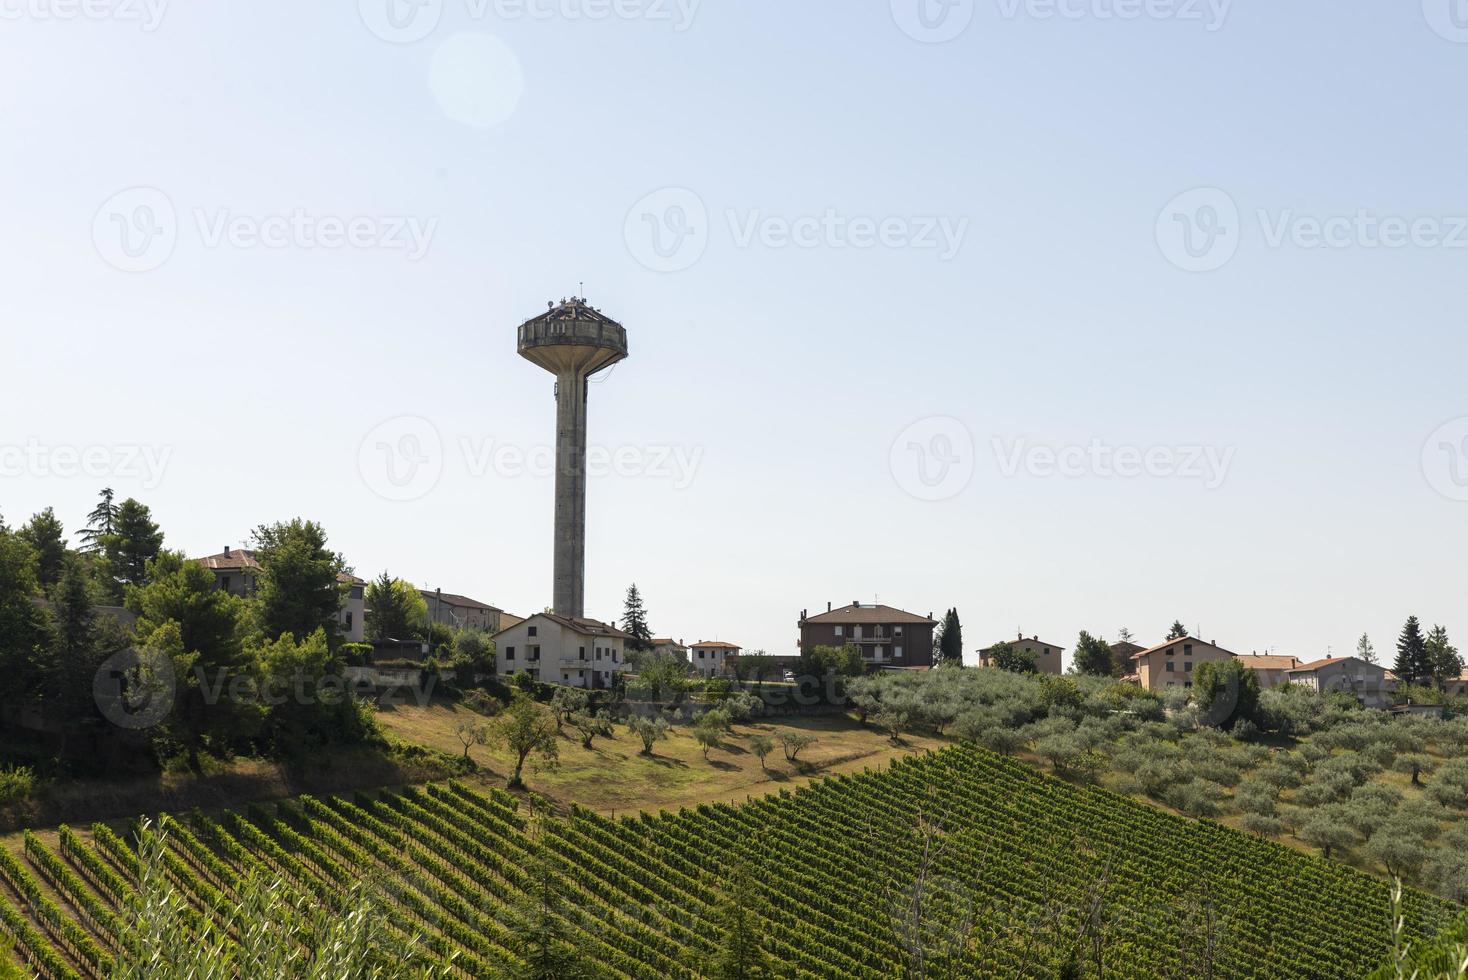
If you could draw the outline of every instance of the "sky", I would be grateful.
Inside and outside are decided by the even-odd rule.
[[[1462,639],[1468,508],[1468,189],[1461,93],[1468,89],[1468,1],[808,0],[385,0],[192,4],[154,0],[0,0],[0,513],[12,525],[51,505],[74,535],[104,485],[149,504],[172,546],[196,556],[247,543],[254,526],[300,516],[319,521],[360,576],[388,573],[527,615],[551,602],[553,379],[515,353],[515,326],[576,292],[627,327],[631,357],[591,384],[586,614],[611,619],[635,581],[657,634],[793,654],[800,611],[858,600],[962,617],[968,653],[1019,631],[1071,648],[1080,630],[1156,643],[1175,619],[1228,649],[1315,657],[1352,651],[1364,631],[1387,658],[1409,613]]]

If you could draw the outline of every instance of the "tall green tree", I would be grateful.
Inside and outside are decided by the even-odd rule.
[[[147,506],[129,497],[116,507],[112,523],[113,530],[102,537],[102,551],[105,567],[114,583],[106,597],[111,604],[122,604],[127,587],[140,586],[145,582],[148,563],[157,557],[162,547],[164,537]]]
[[[1175,620],[1166,636],[1166,640],[1170,641],[1187,637],[1190,635],[1188,630],[1180,620]]]
[[[289,522],[259,526],[253,536],[257,559],[261,567],[254,598],[257,626],[268,640],[287,634],[302,642],[320,629],[333,650],[340,642],[339,612],[344,602],[345,590],[338,577],[346,570],[344,558],[327,547],[327,536],[320,524],[298,518]]]
[[[364,603],[368,609],[365,626],[368,638],[372,640],[409,639],[426,636],[428,621],[428,606],[420,591],[405,580],[390,577],[385,570],[381,576],[371,581],[365,590]]]
[[[625,597],[622,629],[634,638],[628,643],[629,650],[641,652],[651,649],[652,635],[647,621],[647,617],[642,598],[637,586],[634,582],[628,589]]]
[[[4,689],[14,696],[29,696],[37,693],[42,683],[44,666],[50,661],[47,614],[35,600],[39,594],[35,554],[29,544],[16,533],[0,527],[0,677],[4,678]]]
[[[1428,653],[1427,644],[1416,615],[1407,618],[1397,644],[1397,657],[1393,670],[1403,682],[1409,685],[1429,681],[1433,676],[1433,666]]]
[[[1368,635],[1364,632],[1358,640],[1356,656],[1362,660],[1375,665],[1378,661],[1378,655]]]
[[[1427,662],[1431,668],[1431,673],[1438,686],[1445,690],[1448,684],[1461,678],[1464,670],[1464,659],[1451,643],[1446,630],[1442,625],[1435,625],[1426,639],[1425,643]]]
[[[1090,634],[1087,630],[1080,630],[1073,661],[1076,672],[1094,676],[1111,676],[1117,671],[1110,646],[1101,637]]]
[[[17,533],[35,552],[37,580],[42,588],[49,588],[60,580],[67,549],[63,527],[50,506],[32,517]]]
[[[262,713],[256,704],[241,704],[224,694],[236,678],[249,676],[252,662],[243,645],[246,601],[217,587],[213,571],[177,552],[164,550],[148,565],[146,584],[128,592],[128,607],[137,617],[135,636],[140,645],[171,656],[177,685],[174,707],[167,726],[174,741],[182,747],[194,772],[201,771],[201,753],[213,742],[221,747],[257,731]]]
[[[104,537],[112,533],[115,513],[114,492],[111,488],[104,488],[100,493],[99,503],[87,516],[83,530],[79,534],[83,551],[96,554],[101,552]]]
[[[962,627],[956,608],[951,608],[946,613],[939,627],[940,631],[936,637],[939,656],[935,658],[934,665],[943,665],[962,666],[963,648]]]
[[[1223,661],[1210,661],[1199,664],[1193,675],[1193,690],[1205,723],[1231,731],[1240,721],[1258,722],[1260,689],[1256,673],[1234,657]]]

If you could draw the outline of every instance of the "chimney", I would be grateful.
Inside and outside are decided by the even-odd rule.
[[[828,614],[832,609],[832,604],[829,600],[828,603]]]
[[[853,608],[859,608],[860,604],[860,600],[854,600],[852,603]]]
[[[230,548],[227,544],[223,550],[223,556],[228,557],[230,550]]]

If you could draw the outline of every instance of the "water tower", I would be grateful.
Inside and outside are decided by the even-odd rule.
[[[553,611],[560,616],[579,617],[584,615],[586,511],[586,464],[588,378],[628,356],[626,331],[620,324],[587,305],[584,298],[574,298],[548,304],[548,311],[523,323],[518,329],[518,353],[556,376],[556,450]]]

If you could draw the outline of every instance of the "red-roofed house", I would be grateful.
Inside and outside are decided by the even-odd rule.
[[[698,641],[690,649],[690,660],[695,671],[704,676],[723,675],[742,649],[737,645],[721,641]]]
[[[496,634],[497,672],[503,676],[525,670],[537,681],[587,688],[607,688],[614,676],[625,668],[625,643],[633,637],[614,626],[587,617],[563,617],[548,613],[538,613]]]
[[[1193,671],[1203,662],[1218,662],[1234,658],[1233,653],[1215,644],[1190,637],[1180,637],[1144,650],[1131,656],[1133,672],[1127,678],[1139,682],[1146,690],[1155,691],[1173,687],[1191,688]]]

